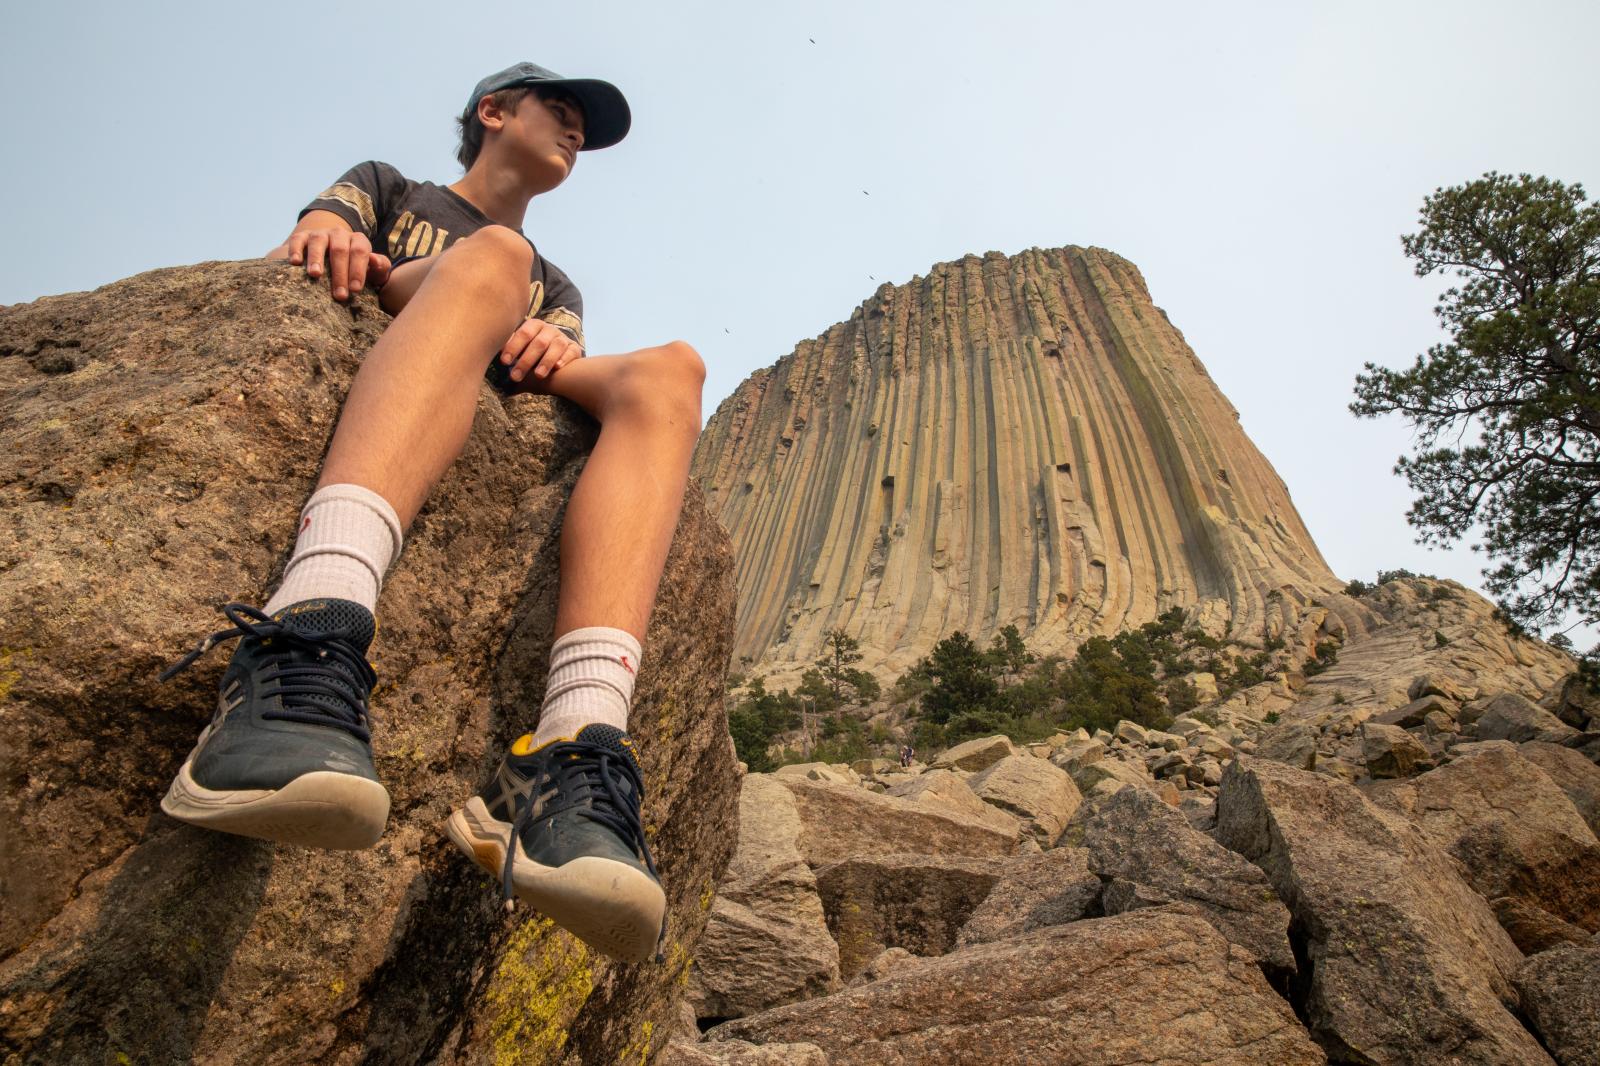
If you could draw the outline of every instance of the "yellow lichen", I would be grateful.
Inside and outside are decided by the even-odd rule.
[[[567,1041],[571,1023],[594,988],[588,949],[571,935],[557,929],[549,918],[540,918],[526,922],[511,938],[486,994],[493,1061],[498,1066],[556,1063]]]
[[[709,910],[715,898],[715,884],[708,878],[699,900],[700,908],[703,912]]]
[[[619,1063],[628,1063],[637,1061],[638,1066],[647,1066],[651,1050],[651,1040],[653,1033],[653,1022],[649,1020],[642,1021],[640,1035],[626,1047],[619,1057]]]
[[[14,686],[21,676],[21,670],[13,665],[15,659],[29,655],[28,649],[16,649],[0,647],[0,703],[5,702]]]

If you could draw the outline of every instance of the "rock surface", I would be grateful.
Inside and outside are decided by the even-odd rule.
[[[1411,819],[1435,844],[1459,860],[1470,884],[1486,898],[1514,897],[1591,931],[1600,930],[1600,844],[1562,790],[1539,768],[1521,756],[1513,745],[1501,742],[1476,744],[1474,752],[1411,780],[1374,790],[1374,798]]]
[[[999,878],[959,932],[958,944],[965,945],[1004,939],[1049,926],[1058,925],[1098,915],[1102,882],[1089,868],[1086,848],[1058,847],[1040,854],[1014,859],[999,871]]]
[[[1021,819],[1023,828],[1043,847],[1054,843],[1083,799],[1070,776],[1044,759],[1029,755],[1016,755],[999,761],[970,779],[968,785],[981,800]]]
[[[1335,1060],[1388,1064],[1547,1063],[1549,1058],[1508,1009],[1517,1000],[1510,983],[1522,957],[1484,902],[1457,874],[1449,859],[1400,816],[1378,809],[1351,786],[1262,758],[1230,764],[1218,800],[1217,841],[1261,865],[1292,914],[1310,969],[1304,1011],[1310,1029]]]
[[[1562,945],[1528,960],[1516,977],[1516,985],[1522,996],[1523,1009],[1546,1046],[1561,1066],[1600,1066],[1600,937],[1585,945]]]
[[[976,907],[985,899],[1001,872],[992,860],[904,854],[854,857],[820,868],[815,875],[829,929],[838,947],[840,974],[848,982],[888,948],[903,948],[917,956],[942,955],[955,946],[957,935]]]
[[[758,1043],[807,1042],[823,1047],[833,1066],[879,1066],[884,1063],[961,1066],[977,1062],[1005,1066],[1047,1062],[1064,1066],[1103,1066],[1110,1063],[1189,1063],[1293,1066],[1326,1062],[1284,1001],[1273,992],[1248,952],[1230,946],[1207,922],[1192,916],[1150,910],[1049,928],[927,960],[868,985],[731,1022],[710,1030],[708,1040],[742,1039]]]
[[[691,981],[691,999],[698,1017],[736,1017],[841,988],[838,947],[828,930],[816,879],[796,845],[801,826],[793,796],[780,782],[766,775],[750,774],[743,781],[739,809],[739,844],[712,906],[707,928],[695,952]]]
[[[790,778],[780,780],[794,795],[802,826],[796,846],[813,868],[856,856],[870,856],[905,852],[965,857],[1005,856],[1013,853],[1019,836],[1014,822],[1008,832],[973,817],[854,787]]]
[[[645,645],[632,722],[644,763],[646,827],[669,894],[668,966],[613,965],[525,910],[505,917],[495,888],[442,837],[441,820],[484,781],[542,692],[555,600],[557,533],[565,501],[594,437],[594,424],[552,399],[480,397],[475,434],[413,527],[385,590],[376,659],[376,765],[395,802],[384,841],[366,853],[317,852],[203,832],[160,816],[157,801],[212,710],[227,651],[215,652],[167,686],[155,675],[219,623],[216,605],[237,599],[259,604],[274,583],[354,369],[387,320],[368,295],[343,308],[287,264],[258,261],[156,271],[102,289],[0,309],[0,899],[0,1048],[26,1062],[189,1062],[480,1061],[505,1042],[534,1063],[635,1061],[666,1042],[681,978],[706,922],[704,907],[733,850],[737,775],[720,700],[732,638],[732,561],[726,539],[691,488]]]
[[[1600,839],[1600,767],[1576,751],[1563,746],[1540,741],[1529,741],[1518,746],[1520,754],[1545,772],[1564,792],[1591,829]]]
[[[1242,431],[1235,412],[1151,296],[1133,264],[1101,248],[1067,248],[965,257],[900,286],[882,285],[850,318],[744,381],[710,418],[693,469],[735,541],[740,597],[737,653],[786,684],[818,656],[827,632],[840,627],[862,643],[863,667],[891,680],[958,628],[983,644],[1013,621],[1036,653],[1069,652],[1084,636],[1136,626],[1176,604],[1238,632],[1261,633],[1270,616],[1279,625],[1292,602],[1336,593],[1343,585],[1327,569],[1276,473]]]
[[[1120,888],[1103,899],[1106,913],[1169,903],[1181,904],[1212,924],[1229,942],[1249,950],[1268,973],[1284,979],[1296,968],[1288,937],[1289,913],[1260,869],[1192,828],[1182,814],[1143,790],[1127,788],[1073,820],[1066,839],[1087,849],[1089,868],[1103,881]]]

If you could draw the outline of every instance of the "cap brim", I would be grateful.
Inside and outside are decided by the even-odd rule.
[[[631,126],[631,110],[621,91],[606,81],[595,79],[559,79],[527,82],[530,87],[559,88],[572,94],[583,108],[585,121],[583,150],[597,150],[615,145],[625,137]]]

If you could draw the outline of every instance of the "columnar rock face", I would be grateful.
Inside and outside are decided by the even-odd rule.
[[[1340,587],[1326,567],[1276,474],[1240,429],[1235,412],[1126,260],[1102,249],[1071,247],[962,259],[898,287],[884,285],[847,320],[745,381],[711,419],[696,455],[694,471],[735,542],[739,596],[737,653],[780,675],[811,662],[829,629],[841,628],[861,641],[870,668],[897,674],[955,629],[983,638],[1012,623],[1038,652],[1067,650],[1089,634],[1114,632],[1181,605],[1207,625],[1258,634],[1290,623],[1296,604]]]
[[[90,292],[0,310],[0,1004],[0,1061],[34,1063],[639,1062],[666,1044],[712,894],[736,840],[737,773],[720,699],[732,638],[733,595],[728,542],[691,490],[647,636],[632,720],[646,776],[645,824],[669,895],[668,965],[623,966],[601,957],[525,908],[506,916],[493,883],[442,837],[442,819],[485,780],[507,744],[532,723],[549,655],[561,510],[594,439],[594,423],[550,399],[479,397],[476,433],[413,527],[384,593],[375,659],[376,765],[394,801],[385,838],[368,852],[324,852],[211,833],[174,822],[157,810],[161,794],[213,709],[228,645],[164,686],[155,675],[221,621],[215,606],[234,598],[259,604],[275,580],[355,366],[387,320],[369,296],[341,308],[287,265],[261,262],[158,271]]]

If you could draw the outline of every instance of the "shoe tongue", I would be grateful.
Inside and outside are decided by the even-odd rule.
[[[300,633],[326,633],[339,636],[353,644],[364,654],[369,647],[376,630],[375,620],[371,612],[356,602],[340,599],[318,599],[301,601],[279,610],[272,616],[287,628]]]
[[[575,740],[601,747],[614,752],[628,759],[637,769],[639,765],[633,742],[626,732],[611,725],[596,723],[585,726],[576,736]]]

